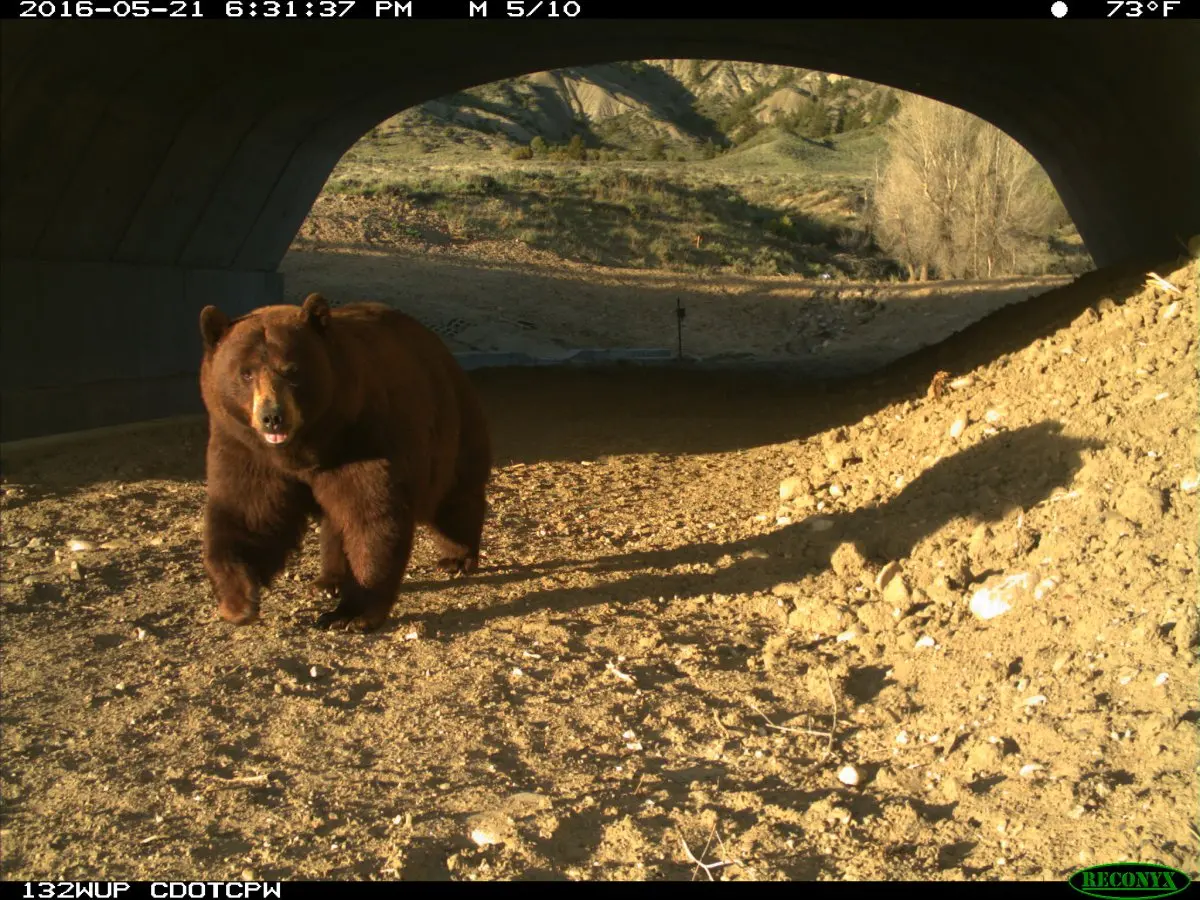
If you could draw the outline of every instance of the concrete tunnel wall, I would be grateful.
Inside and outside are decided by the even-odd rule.
[[[198,411],[198,311],[209,302],[235,314],[282,297],[278,265],[334,164],[363,132],[400,109],[470,86],[544,69],[643,58],[721,58],[791,65],[845,74],[915,91],[972,111],[1021,141],[1047,169],[1097,264],[1175,253],[1200,224],[1200,25],[1186,21],[639,21],[211,22],[6,22],[0,28],[0,441]]]

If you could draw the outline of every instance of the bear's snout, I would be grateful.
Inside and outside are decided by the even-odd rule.
[[[287,441],[298,424],[299,417],[295,405],[286,391],[281,394],[271,378],[264,377],[259,380],[254,396],[251,420],[253,427],[268,444],[279,445]]]
[[[275,403],[269,403],[263,405],[260,409],[260,418],[259,423],[262,430],[269,433],[277,433],[283,431],[283,419],[281,407]]]

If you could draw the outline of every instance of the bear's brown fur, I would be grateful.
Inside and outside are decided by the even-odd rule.
[[[206,307],[199,318],[205,347],[199,381],[209,420],[204,562],[217,596],[219,614],[235,625],[258,618],[260,590],[276,576],[300,542],[311,514],[321,516],[321,589],[340,598],[337,608],[317,619],[320,626],[340,625],[367,630],[381,626],[394,604],[410,554],[416,522],[428,523],[437,534],[444,568],[465,573],[477,568],[491,464],[490,440],[483,411],[469,379],[440,339],[412,318],[379,304],[351,304],[332,310],[322,296],[313,293],[299,306],[268,306],[231,321],[215,307]]]

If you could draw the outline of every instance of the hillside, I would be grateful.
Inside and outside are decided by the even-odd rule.
[[[343,156],[297,236],[294,249],[397,249],[478,254],[481,244],[508,243],[573,262],[677,271],[877,278],[899,277],[901,269],[873,243],[870,194],[887,155],[886,122],[900,105],[896,92],[886,87],[827,73],[750,63],[704,60],[648,60],[538,72],[465,90],[401,112],[375,126]],[[1046,244],[1045,252],[1021,275],[1076,273],[1091,266],[1072,228]]]
[[[487,151],[506,153],[539,137],[550,144],[564,144],[578,134],[587,146],[649,158],[660,140],[665,158],[700,159],[713,148],[732,148],[763,126],[793,118],[811,103],[821,107],[830,133],[856,130],[881,121],[896,108],[894,92],[883,86],[813,71],[739,62],[700,60],[653,60],[615,63],[534,73],[477,87],[432,100],[387,119],[369,133],[347,154],[334,178],[351,175],[370,158],[431,156],[450,159],[472,157]]]

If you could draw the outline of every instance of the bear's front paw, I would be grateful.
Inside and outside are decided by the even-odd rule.
[[[248,600],[224,598],[218,602],[218,615],[231,624],[239,626],[251,624],[259,619],[259,611],[258,604]]]
[[[472,555],[463,556],[445,556],[438,560],[437,564],[438,568],[453,575],[467,575],[477,570],[478,566],[478,558]]]
[[[378,629],[387,618],[387,613],[379,614],[340,612],[336,610],[321,615],[316,620],[315,627],[325,630],[335,629],[362,632],[369,632]]]

